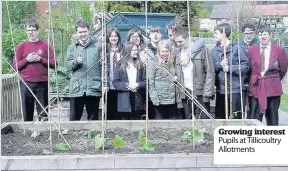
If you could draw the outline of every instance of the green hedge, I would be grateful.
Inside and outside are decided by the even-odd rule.
[[[215,33],[212,32],[190,32],[190,34],[192,37],[196,37],[209,38],[213,38],[213,34]]]
[[[13,69],[8,65],[6,61],[2,59],[2,74],[12,73],[13,71]],[[2,58],[5,58],[6,59],[3,55]]]
[[[11,34],[10,31],[6,33],[3,33],[2,38],[2,48],[3,56],[4,56],[10,61],[8,62],[12,62],[14,55],[14,48],[16,51],[17,46],[23,41],[27,39],[27,37],[26,33],[24,29],[14,29],[12,32],[12,35]],[[13,45],[12,36],[13,34],[13,37],[14,43]]]
[[[231,37],[232,35],[232,40],[238,40],[239,38],[242,39],[243,38],[243,34],[234,32],[233,31]]]
[[[12,35],[11,35],[10,31],[6,33],[3,33],[2,38],[2,57],[8,60],[9,63],[12,64],[14,55],[14,48],[16,51],[17,46],[23,41],[27,38],[25,31],[26,30],[20,29],[15,29],[12,31]],[[2,60],[2,72],[3,74],[12,72],[13,71],[10,66],[9,66],[5,60]],[[14,45],[13,46],[12,36],[13,34]]]

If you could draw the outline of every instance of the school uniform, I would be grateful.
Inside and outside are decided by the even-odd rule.
[[[177,109],[176,100],[176,87],[172,81],[172,77],[177,74],[175,72],[174,64],[172,64],[168,61],[157,60],[157,56],[155,60],[151,59],[148,64],[149,76],[149,93],[150,97],[155,109],[155,119],[175,119]],[[169,72],[170,74],[166,73]]]
[[[250,62],[252,71],[250,79],[249,89],[249,104],[250,112],[249,114],[251,119],[257,119],[261,122],[264,114],[265,116],[267,125],[279,125],[279,118],[278,111],[280,103],[280,98],[283,93],[281,81],[284,77],[287,71],[288,58],[284,48],[278,45],[269,43],[266,47],[259,44],[253,46],[248,49],[248,58]]]
[[[244,81],[243,85],[244,83],[243,91],[244,89],[243,94],[243,106],[246,111],[247,108],[247,114],[251,113],[249,112],[248,97],[248,88],[250,80],[251,70],[249,70],[247,74],[247,77],[245,77]],[[251,44],[247,44],[244,40],[245,39],[241,39],[239,42],[240,49],[241,47],[246,53],[247,56],[247,52],[249,48],[250,47],[254,45],[259,43],[258,39],[254,38],[250,43]],[[247,118],[251,117],[247,115]]]
[[[20,75],[23,80],[20,83],[20,93],[22,101],[22,105],[24,121],[33,121],[35,101],[36,102],[37,114],[38,120],[44,119],[47,120],[47,116],[46,111],[48,114],[48,108],[45,107],[48,105],[48,92],[49,94],[48,85],[48,67],[54,69],[56,62],[54,58],[54,50],[51,48],[48,49],[48,45],[46,41],[42,40],[39,40],[35,42],[25,41],[23,42],[17,47],[15,57],[13,63],[15,69],[18,70]],[[41,57],[40,61],[36,62],[28,62],[26,58],[30,53],[37,53]],[[30,91],[30,90],[36,95],[34,97]],[[46,108],[45,111],[42,107]],[[35,97],[37,97],[37,102],[35,98]],[[48,57],[48,53],[50,54]],[[26,84],[25,86],[24,81]]]
[[[226,55],[228,62],[228,66],[229,70],[227,73],[227,82],[228,88],[227,86],[228,94],[228,112],[232,111],[233,117],[235,119],[242,119],[242,109],[244,112],[244,105],[241,109],[241,103],[244,104],[245,102],[245,97],[241,96],[241,90],[244,96],[245,89],[244,82],[250,69],[247,56],[245,51],[241,48],[238,49],[238,44],[235,42],[230,42],[230,44],[226,46]],[[221,65],[221,62],[224,58],[224,47],[219,43],[212,49],[212,54],[214,62],[216,77],[215,83],[216,87],[216,94],[215,117],[217,119],[228,119],[225,115],[225,73]],[[241,69],[239,71],[239,64]],[[240,63],[238,62],[240,57]],[[241,73],[241,78],[240,77],[240,71]],[[240,91],[240,86],[242,88]],[[242,84],[242,86],[239,85]],[[232,61],[231,59],[232,56]]]
[[[109,90],[107,93],[107,105],[106,103],[107,109],[107,120],[110,120],[119,119],[121,118],[116,118],[117,114],[117,91],[113,85],[113,76],[116,69],[117,62],[120,60],[120,52],[114,51],[110,51],[112,52],[108,54],[107,65],[109,69],[108,74],[108,82]]]
[[[121,64],[121,60],[117,64],[115,72],[114,71],[113,85],[115,88],[115,90],[118,90],[117,95],[117,109],[119,116],[116,117],[120,118],[118,117],[125,119],[140,119],[141,111],[145,110],[144,109],[144,104],[142,95],[141,90],[145,90],[146,86],[146,74],[144,68],[136,68],[132,65],[129,65],[124,71],[121,67],[120,69]],[[129,84],[130,83],[138,83],[138,87],[136,92],[131,91],[126,88]]]

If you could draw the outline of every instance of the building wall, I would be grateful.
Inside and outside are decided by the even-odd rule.
[[[168,34],[166,31],[166,27],[176,15],[172,14],[162,13],[164,14],[156,13],[148,13],[147,18],[147,29],[150,30],[148,29],[152,26],[158,26],[161,28],[162,34],[162,39],[168,39]],[[146,30],[146,24],[145,13],[127,13],[123,12],[121,14],[133,23],[144,30]],[[130,28],[127,28],[127,29],[124,34],[126,34]]]
[[[211,20],[210,22],[210,26],[209,30],[212,32],[214,32],[214,29],[217,24],[217,20],[213,19],[215,20]]]
[[[211,22],[210,18],[202,18],[204,19],[199,19],[199,30],[202,31],[210,31],[210,26]]]
[[[288,16],[284,17],[283,18],[284,26],[288,27]]]
[[[46,11],[48,11],[49,7],[48,1],[36,1],[36,9],[39,15],[42,16],[42,15],[46,15]],[[50,6],[53,11],[57,11],[66,9],[66,2],[58,1],[49,1],[51,2],[51,6]]]
[[[124,19],[120,19],[123,17],[117,17],[108,22],[107,29],[108,29],[112,27],[115,27],[119,29],[121,38],[121,42],[123,43],[126,41],[126,37],[129,30],[133,28],[137,27],[145,32],[146,30],[146,24],[145,13],[140,13],[134,12],[136,13],[126,12],[122,12],[119,14],[127,19],[127,21]],[[161,28],[162,36],[163,34],[162,39],[168,39],[168,36],[166,30],[166,25],[171,22],[171,21],[175,16],[174,14],[160,13],[148,13],[147,18],[147,29],[148,31],[150,27],[154,26],[158,26]],[[145,35],[144,37],[145,41],[149,41],[149,40]]]
[[[285,32],[288,33],[288,16],[284,17],[283,18],[284,26],[286,26],[287,27]]]
[[[36,5],[37,11],[39,14],[40,15],[45,15],[46,11],[47,9],[48,11],[48,1],[36,1]]]

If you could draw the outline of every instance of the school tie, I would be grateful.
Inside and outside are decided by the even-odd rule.
[[[117,61],[117,55],[116,51],[114,51],[113,60],[113,70],[114,72],[116,67]]]
[[[260,56],[261,56],[260,62],[261,66],[261,72],[264,71],[265,67],[265,51],[266,47],[263,46],[261,47],[262,51]]]
[[[246,53],[247,53],[250,46],[251,45],[247,44]]]
[[[221,58],[221,62],[224,58],[224,46],[221,46],[221,53],[222,51]]]

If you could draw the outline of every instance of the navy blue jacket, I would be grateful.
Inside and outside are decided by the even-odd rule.
[[[239,42],[239,46],[246,52],[246,56],[247,54],[248,48],[254,45],[259,43],[258,39],[254,38],[249,45],[246,44],[242,38]],[[249,84],[250,80],[251,70],[249,70],[247,74],[247,76],[244,80],[244,86],[245,84],[244,89],[246,92],[248,89]]]
[[[129,83],[127,72],[120,69],[121,61],[121,59],[117,64],[117,65],[114,72],[113,83],[112,83],[116,90],[118,90],[117,95],[117,108],[118,112],[132,112],[132,110],[130,100],[130,91],[126,88]],[[145,91],[146,85],[146,73],[144,67],[140,68],[142,69],[137,69],[137,76],[136,81],[139,85],[139,86],[135,94],[135,105],[134,109],[137,111],[142,110],[144,110],[144,103],[143,99],[142,94],[141,92]]]
[[[238,46],[237,42],[232,42],[232,47],[231,44],[226,48],[226,56],[228,60],[229,67],[229,71],[227,73],[228,93],[240,93],[240,86],[239,65],[239,58],[240,56],[241,76],[242,80],[241,81],[243,90],[245,90],[244,85],[244,81],[247,77],[247,73],[249,72],[250,68],[249,62],[247,57],[247,53],[240,46],[239,51],[239,56],[238,53]],[[215,78],[216,91],[221,93],[219,94],[225,94],[225,73],[222,68],[221,63],[221,62],[224,57],[224,53],[222,52],[220,43],[218,43],[212,50],[212,56],[214,63],[216,79]],[[230,82],[230,72],[232,72],[232,88],[230,92],[230,89],[231,85]],[[232,56],[232,64],[231,61],[231,54]]]
[[[254,38],[249,45],[249,47],[244,41],[244,39],[239,40],[239,45],[246,53],[248,50],[248,48],[254,45],[259,43],[259,41],[255,38]]]

